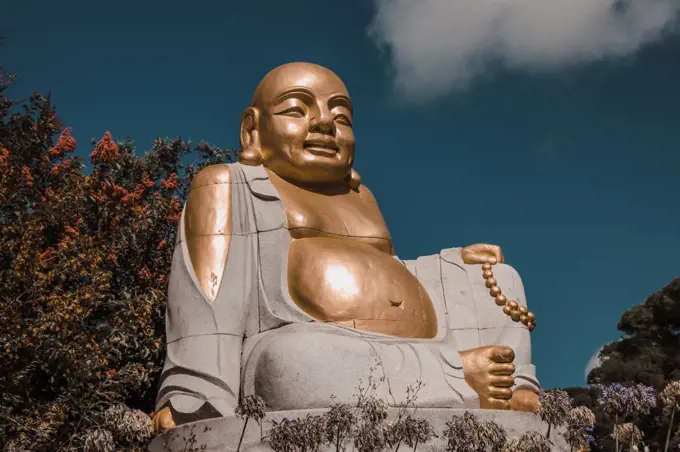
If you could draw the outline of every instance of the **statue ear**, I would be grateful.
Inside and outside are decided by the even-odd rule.
[[[361,178],[358,172],[353,168],[352,168],[346,179],[348,184],[351,189],[356,191],[359,187],[361,184]]]
[[[263,164],[263,158],[262,154],[258,128],[259,122],[259,111],[253,107],[248,107],[242,115],[240,125],[240,140],[241,152],[239,156],[239,162],[246,165],[255,166]]]

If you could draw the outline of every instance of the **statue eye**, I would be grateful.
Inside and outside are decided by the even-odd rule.
[[[351,120],[347,116],[343,114],[340,114],[335,116],[335,120],[343,124],[351,127],[352,125]]]
[[[291,117],[300,118],[306,117],[305,116],[305,112],[303,108],[299,106],[292,106],[280,112],[276,113],[278,115],[283,115]]]

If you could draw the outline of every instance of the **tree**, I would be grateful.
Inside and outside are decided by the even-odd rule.
[[[618,323],[618,329],[628,336],[606,345],[601,352],[602,364],[589,374],[589,383],[595,384],[616,381],[623,383],[632,382],[639,382],[647,384],[659,390],[670,380],[680,379],[680,308],[680,278],[676,278],[659,291],[649,296],[643,304],[636,305],[624,313]]]
[[[612,441],[609,437],[614,421],[601,411],[597,404],[599,393],[599,385],[618,383],[627,384],[642,383],[653,387],[657,393],[662,391],[668,382],[680,379],[680,296],[680,278],[675,278],[667,285],[647,298],[644,303],[636,305],[624,312],[619,321],[617,327],[626,336],[605,346],[600,353],[601,364],[589,373],[588,378],[589,388],[570,388],[566,389],[577,405],[581,404],[587,406],[596,413],[598,421],[595,427],[594,435],[601,450],[611,450]],[[664,443],[667,423],[668,421],[660,409],[654,409],[650,416],[644,418],[638,424],[645,434],[646,443],[654,450]]]
[[[8,450],[79,450],[97,448],[110,439],[115,450],[144,450],[149,434],[147,422],[152,410],[164,353],[164,316],[168,276],[181,208],[193,175],[205,165],[235,160],[235,152],[200,143],[194,150],[183,139],[156,139],[151,151],[142,156],[135,155],[133,142],[115,142],[108,131],[90,154],[93,170],[85,175],[82,159],[71,155],[77,146],[69,128],[63,128],[49,99],[35,92],[26,102],[11,101],[4,96],[11,77],[0,71],[0,167],[0,363],[0,446]],[[182,159],[192,153],[197,157],[197,163],[183,166]]]

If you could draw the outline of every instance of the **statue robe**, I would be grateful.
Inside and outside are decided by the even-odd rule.
[[[329,407],[333,400],[350,403],[360,381],[384,379],[376,393],[392,406],[405,401],[407,387],[419,380],[424,383],[415,405],[421,407],[479,408],[479,396],[465,383],[459,351],[489,345],[506,345],[515,351],[515,388],[523,387],[538,391],[539,387],[531,360],[530,333],[526,326],[510,319],[494,301],[485,285],[480,265],[466,265],[461,258],[461,248],[445,249],[438,254],[400,262],[419,279],[433,302],[437,316],[438,332],[434,339],[403,339],[316,321],[297,307],[289,294],[287,272],[288,249],[291,241],[281,200],[262,166],[224,165],[231,185],[231,234],[224,272],[212,303],[201,287],[192,266],[184,235],[186,206],[182,215],[171,269],[166,318],[167,354],[157,401],[157,411],[171,404],[178,424],[203,417],[233,415],[240,396],[256,393],[265,399],[269,410],[286,410]],[[527,306],[521,278],[511,266],[500,264],[493,267],[494,275],[507,298]]]

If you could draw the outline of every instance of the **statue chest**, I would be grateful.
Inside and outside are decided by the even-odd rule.
[[[302,193],[290,187],[278,187],[292,240],[288,257],[288,285],[291,298],[307,314],[320,321],[336,323],[362,330],[399,337],[418,338],[432,338],[437,334],[437,320],[432,301],[418,279],[400,262],[391,255],[392,241],[377,204],[365,201],[358,192],[353,192],[337,195],[323,195],[316,193]]]

